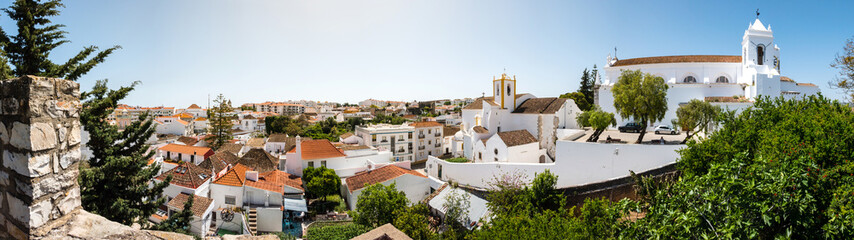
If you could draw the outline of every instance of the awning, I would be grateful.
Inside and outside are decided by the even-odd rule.
[[[293,211],[304,212],[308,212],[306,201],[303,199],[292,199],[284,198],[284,209]]]

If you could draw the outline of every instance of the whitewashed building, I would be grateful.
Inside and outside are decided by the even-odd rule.
[[[408,125],[415,128],[414,134],[416,138],[414,141],[414,157],[415,161],[426,161],[429,156],[441,156],[443,153],[443,124],[433,121],[426,121],[424,122],[416,122],[408,123]]]
[[[335,170],[337,175],[341,177],[351,176],[357,173],[374,167],[387,165],[391,163],[392,155],[390,151],[383,151],[367,146],[345,146],[335,147],[328,139],[310,140],[303,140],[298,136],[296,139],[296,146],[287,153],[285,159],[284,168],[286,172],[298,176],[302,176],[303,169],[310,167],[324,167]],[[408,166],[409,161],[401,162],[404,166]]]
[[[346,178],[342,186],[345,190],[344,195],[350,210],[355,210],[358,197],[367,186],[379,183],[387,186],[395,183],[396,190],[404,192],[408,200],[412,203],[416,203],[420,201],[430,194],[430,188],[427,176],[419,172],[393,165],[388,165],[380,168],[366,170],[350,177]]]
[[[374,147],[383,151],[393,151],[394,161],[413,161],[414,137],[415,127],[404,125],[378,124],[372,124],[374,125],[362,126],[357,126],[354,134],[364,140],[364,145]]]
[[[670,124],[671,120],[676,118],[676,111],[680,104],[684,104],[693,99],[703,100],[733,110],[738,110],[752,105],[753,101],[759,96],[777,97],[782,96],[787,99],[798,98],[816,94],[821,91],[816,85],[809,83],[799,83],[781,74],[781,49],[774,41],[773,32],[770,25],[766,26],[757,18],[744,33],[741,44],[741,55],[698,55],[666,56],[620,59],[608,56],[603,82],[597,86],[595,102],[605,111],[615,113],[614,100],[611,90],[623,70],[638,70],[663,78],[669,86],[667,93],[668,109],[661,123],[651,124],[649,129],[659,124]],[[633,120],[618,118],[618,126]]]

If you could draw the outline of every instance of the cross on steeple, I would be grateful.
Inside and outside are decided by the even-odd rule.
[[[757,7],[755,14],[756,12],[756,17],[758,20],[758,18],[760,14],[759,10]]]

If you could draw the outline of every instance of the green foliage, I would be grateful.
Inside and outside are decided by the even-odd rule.
[[[306,194],[312,197],[321,197],[325,200],[327,195],[337,194],[341,186],[341,181],[333,169],[329,169],[323,166],[317,168],[311,167],[305,168],[303,171],[303,181],[306,188]]]
[[[581,77],[581,81],[579,87],[578,92],[582,94],[588,106],[587,108],[582,108],[581,111],[586,111],[591,109],[594,102],[594,92],[595,82],[598,72],[594,64],[594,69],[592,74],[585,68]]]
[[[88,211],[101,215],[112,221],[128,225],[137,222],[145,224],[147,217],[154,213],[164,200],[159,198],[163,190],[172,179],[168,177],[164,182],[154,183],[149,188],[149,181],[160,172],[160,165],[147,166],[147,162],[155,152],[146,153],[149,147],[145,142],[152,136],[155,130],[151,120],[145,113],[120,132],[117,126],[108,123],[107,118],[121,99],[125,98],[134,88],[136,84],[116,90],[109,90],[106,86],[107,80],[97,81],[91,92],[82,92],[83,106],[80,111],[80,119],[84,129],[91,135],[86,145],[92,152],[92,158],[88,159],[86,166],[81,164],[79,179],[82,206]]]
[[[370,122],[376,124],[381,123],[385,123],[397,125],[402,124],[409,121],[399,116],[381,114],[380,112],[380,114],[376,114]]]
[[[428,216],[429,212],[427,208],[426,204],[416,204],[412,206],[396,210],[394,214],[396,217],[392,224],[398,229],[414,240],[427,240],[434,236],[434,233],[430,230],[428,222]]]
[[[233,139],[231,131],[233,126],[231,119],[235,117],[232,113],[231,101],[226,98],[220,93],[214,101],[214,107],[208,110],[209,127],[208,131],[210,135],[205,140],[210,141],[212,149],[216,150],[224,144]]]
[[[581,126],[586,127],[591,127],[594,131],[587,140],[589,142],[597,142],[600,135],[606,130],[608,126],[616,126],[616,120],[613,113],[602,111],[598,106],[593,109],[582,113],[578,115],[576,119]]]
[[[240,106],[239,109],[245,111],[256,111],[255,107],[251,106]]]
[[[293,136],[302,136],[314,139],[327,139],[331,141],[339,141],[339,136],[345,133],[353,131],[355,127],[366,123],[360,118],[355,117],[349,118],[343,122],[338,122],[333,118],[327,118],[326,120],[311,124],[306,120],[304,116],[301,115],[295,119],[288,116],[275,116],[265,118],[265,123],[267,134],[278,133],[284,133]]]
[[[830,86],[841,90],[848,95],[850,101],[854,102],[854,38],[847,39],[843,48],[843,52],[838,54],[830,66],[838,70],[838,76],[834,79],[830,81]]]
[[[816,238],[847,239],[854,237],[852,207],[854,175],[854,140],[854,114],[849,107],[819,96],[811,96],[801,100],[790,100],[761,98],[750,108],[737,115],[730,112],[722,115],[722,128],[701,142],[690,140],[677,165],[683,174],[682,181],[653,188],[647,201],[640,202],[639,209],[648,213],[626,231],[626,238],[759,238],[764,239],[779,238],[812,239]]]
[[[290,136],[294,136],[303,135],[303,129],[309,126],[308,121],[301,115],[295,119],[289,116],[271,116],[265,118],[265,129],[267,134],[280,133],[284,133]]]
[[[278,239],[283,240],[294,240],[298,239],[294,236],[284,232],[274,232],[266,235],[273,235],[277,237]]]
[[[392,223],[397,217],[395,210],[404,209],[408,204],[408,200],[403,192],[397,190],[395,182],[388,186],[378,183],[366,187],[358,197],[356,207],[357,213],[353,220],[358,224],[374,227],[377,227],[387,223]]]
[[[320,228],[309,228],[305,236],[305,239],[310,240],[347,240],[355,237],[371,230],[372,228],[365,226],[357,224],[348,224],[344,225],[338,225],[328,226]]]
[[[614,97],[614,105],[618,113],[624,119],[631,118],[642,126],[642,130],[636,143],[641,143],[647,126],[662,119],[667,110],[667,100],[666,96],[668,87],[663,78],[642,72],[638,70],[632,71],[623,71],[619,77],[618,81],[611,90]]]
[[[459,157],[455,158],[445,159],[445,161],[449,162],[460,163],[464,163],[469,161],[469,160],[463,157]]]
[[[189,230],[190,230],[190,224],[193,216],[192,207],[194,200],[194,196],[189,196],[187,201],[185,203],[182,210],[169,216],[166,220],[164,220],[160,223],[155,225],[150,229],[154,230],[174,232],[192,235]]]
[[[687,142],[696,132],[700,132],[709,133],[713,126],[717,125],[718,116],[723,110],[718,106],[714,106],[707,102],[695,99],[688,102],[690,103],[679,106],[676,112],[678,126],[686,133],[686,137],[683,141],[683,143]],[[692,131],[697,131],[693,134],[688,134]]]
[[[567,204],[561,191],[555,189],[558,177],[550,172],[547,168],[544,172],[536,175],[529,190],[530,200],[535,210],[541,212],[547,210],[557,211]]]
[[[579,107],[579,109],[583,111],[587,111],[593,108],[592,103],[587,100],[583,93],[577,92],[573,92],[569,93],[563,94],[558,97],[563,98],[568,98],[574,100],[575,104]]]
[[[462,230],[463,224],[467,224],[472,221],[476,221],[479,219],[469,219],[470,195],[466,194],[461,190],[459,191],[451,191],[447,196],[446,194],[445,202],[442,207],[445,209],[445,214],[444,218],[445,224],[452,227],[457,229]]]
[[[31,75],[62,78],[75,81],[88,72],[97,65],[103,62],[114,51],[121,47],[115,46],[99,52],[97,46],[87,46],[64,63],[60,64],[53,63],[49,58],[51,51],[71,41],[66,39],[66,31],[60,30],[65,26],[61,24],[53,24],[49,18],[60,15],[58,8],[63,7],[62,3],[57,0],[53,0],[41,2],[32,0],[16,0],[11,7],[2,9],[15,23],[17,30],[17,35],[11,35],[0,29],[0,68],[0,79],[6,79],[15,76]]]

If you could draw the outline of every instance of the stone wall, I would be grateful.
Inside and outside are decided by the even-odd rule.
[[[0,238],[5,239],[13,238],[22,239],[45,234],[52,226],[61,225],[60,218],[80,208],[80,192],[77,182],[78,168],[80,157],[80,125],[78,111],[80,104],[79,83],[67,80],[30,76],[0,81],[0,149],[2,161],[0,172]]]

